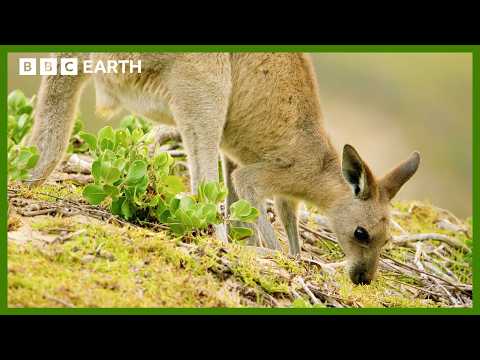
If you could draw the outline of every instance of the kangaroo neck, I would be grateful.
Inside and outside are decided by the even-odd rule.
[[[342,174],[340,157],[327,135],[322,131],[320,133],[316,132],[308,135],[308,147],[305,153],[310,156],[306,160],[305,168],[310,169],[309,189],[306,193],[306,201],[310,202],[323,211],[327,212],[336,205],[337,202],[350,196],[351,190],[345,181]]]

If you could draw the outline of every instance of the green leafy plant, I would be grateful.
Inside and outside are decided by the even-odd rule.
[[[149,146],[153,140],[151,130],[153,126],[148,120],[130,114],[122,119],[120,128],[115,130],[110,126],[103,127],[96,135],[83,131],[83,121],[77,116],[67,152],[72,153],[90,152],[94,159],[91,170],[95,182],[84,187],[83,197],[92,204],[99,204],[108,200],[112,213],[133,221],[155,221],[168,225],[173,233],[179,235],[206,230],[212,225],[233,221],[254,222],[258,216],[258,211],[245,200],[238,201],[230,207],[230,216],[226,219],[219,211],[219,205],[227,197],[227,190],[222,183],[214,182],[201,183],[197,190],[197,195],[187,194],[187,188],[182,177],[173,175],[174,159],[166,152],[161,151],[156,147],[153,156],[149,152]],[[38,161],[39,154],[36,148],[24,146],[21,143],[33,125],[34,97],[29,99],[19,90],[15,90],[8,96],[8,171],[10,180],[25,180]],[[235,240],[241,240],[252,235],[251,229],[242,227],[230,227],[230,236]]]
[[[209,226],[228,221],[254,222],[258,215],[258,211],[250,206],[246,200],[241,200],[231,205],[229,218],[224,218],[218,210],[220,204],[226,197],[228,192],[223,184],[216,182],[206,182],[199,185],[196,195],[188,194],[184,178],[172,174],[174,159],[166,152],[161,151],[156,146],[153,156],[149,154],[148,146],[152,140],[149,132],[145,133],[141,127],[125,127],[114,130],[111,126],[105,126],[96,135],[80,131],[79,136],[89,148],[94,158],[92,165],[92,174],[95,182],[86,186],[83,192],[85,199],[92,204],[99,204],[109,199],[111,212],[128,220],[145,221],[154,221],[168,225],[172,232],[178,235],[207,230]],[[231,235],[234,240],[242,239],[251,235],[251,229],[233,226]]]
[[[14,90],[9,94],[7,102],[8,106],[8,138],[15,144],[19,144],[25,136],[30,130],[33,125],[33,114],[35,97],[27,98],[21,90]]]
[[[32,127],[33,123],[34,97],[28,99],[21,90],[14,90],[9,94],[7,102],[8,106],[8,135],[7,146],[8,168],[8,180],[23,180],[28,178],[30,170],[34,168],[39,158],[38,150],[32,146],[28,147],[21,144],[23,140]]]
[[[153,124],[151,122],[144,118],[138,116],[132,115],[128,115],[123,118],[120,122],[120,127],[123,128],[128,128],[131,132],[135,129],[140,128],[144,133],[148,133],[153,128]]]

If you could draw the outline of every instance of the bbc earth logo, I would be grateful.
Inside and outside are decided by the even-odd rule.
[[[83,60],[80,64],[78,58],[20,58],[19,61],[19,75],[58,75],[73,76],[78,75],[80,65],[83,74],[95,74],[99,73],[108,74],[114,74],[141,73],[141,60],[136,61],[130,60],[109,60],[103,61]]]

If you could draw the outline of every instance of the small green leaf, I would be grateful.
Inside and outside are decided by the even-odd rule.
[[[217,204],[224,200],[228,192],[226,188],[223,184],[216,182],[206,182],[199,185],[197,190],[200,201],[204,202],[208,202],[212,203]]]
[[[100,143],[104,140],[109,140],[113,144],[115,140],[115,134],[113,128],[110,126],[106,126],[99,130],[98,135],[98,142]]]
[[[230,227],[230,237],[234,240],[242,240],[247,238],[253,235],[253,233],[252,229],[244,227]]]
[[[141,138],[142,138],[144,134],[141,128],[135,128],[132,132],[131,136],[134,144],[138,143]]]
[[[35,164],[38,159],[37,157],[36,161],[34,158],[32,161],[32,156],[38,156],[37,154],[33,153],[32,149],[28,147],[23,147],[25,148],[21,148],[17,158],[16,157],[15,161],[17,168],[22,169],[27,169],[32,162]]]
[[[83,140],[84,140],[92,152],[97,150],[97,139],[95,135],[85,132],[81,131],[79,134],[79,137]]]
[[[154,156],[153,161],[154,165],[156,169],[167,168],[174,162],[173,158],[166,152],[159,152]]]
[[[116,200],[113,200],[111,206],[111,210],[112,214],[117,215],[121,215],[121,210],[124,200],[125,202],[125,197],[121,197]]]
[[[148,204],[149,207],[153,208],[158,207],[156,206],[160,203],[161,199],[160,195],[156,194],[158,195],[156,195],[152,198]]]
[[[84,198],[92,204],[95,205],[100,204],[108,195],[104,190],[102,186],[91,184],[89,184],[84,188],[83,193]]]
[[[244,217],[243,216],[243,221],[246,222],[253,222],[258,218],[259,214],[258,210],[256,208],[252,207],[248,215]]]
[[[182,209],[178,209],[175,213],[175,217],[179,219],[181,222],[183,224],[187,226],[193,226],[193,222],[191,214],[189,212]]]
[[[186,189],[184,184],[181,178],[177,176],[169,175],[171,176],[166,176],[163,180],[164,183],[167,188],[166,191],[167,191],[171,194],[177,194],[183,192],[185,192]]]
[[[92,164],[91,172],[96,181],[99,181],[102,175],[102,165],[101,160],[95,160]]]
[[[249,202],[245,200],[241,199],[233,203],[230,207],[230,212],[231,216],[237,219],[241,218],[240,217],[248,215],[250,212],[251,206]]]
[[[175,197],[176,198],[172,198],[169,205],[170,211],[173,213],[177,211],[179,207],[180,203],[180,199]]]
[[[141,181],[144,176],[146,176],[147,170],[147,163],[144,161],[140,160],[136,160],[131,165],[127,175],[127,179],[126,180],[128,185],[133,185]]]
[[[119,189],[115,186],[110,185],[106,184],[107,185],[103,185],[103,189],[105,193],[106,193],[113,198],[115,198],[119,196]]]
[[[130,134],[124,129],[117,129],[115,132],[115,146],[117,147],[119,146],[128,147],[130,143]]]
[[[79,118],[77,118],[74,124],[73,135],[79,134],[79,132],[83,129],[84,125],[81,119]]]
[[[217,206],[214,204],[204,204],[200,209],[202,216],[209,224],[213,224],[217,223],[217,214],[218,214],[217,210]]]
[[[20,108],[25,105],[26,105],[27,100],[23,92],[22,91],[17,89],[17,90],[12,91],[8,96],[8,106],[14,108]]]
[[[27,169],[31,169],[34,168],[38,161],[40,156],[39,157],[38,150],[34,147],[30,150],[31,152],[31,156],[27,162],[26,167]]]
[[[18,117],[17,124],[17,125],[19,128],[23,128],[26,124],[27,125],[29,118],[30,118],[28,114],[22,114],[22,115]]]
[[[170,223],[169,226],[172,232],[173,232],[177,235],[184,235],[187,231],[187,229],[183,224],[179,223]]]
[[[216,183],[210,182],[208,183],[206,183],[204,189],[205,198],[208,200],[206,201],[215,202],[218,194],[218,188]]]
[[[230,220],[236,220],[246,222],[253,222],[258,218],[259,214],[258,210],[250,205],[248,201],[242,199],[230,205]]]
[[[114,142],[108,139],[99,139],[98,141],[100,145],[99,146],[102,151],[109,150],[113,150],[114,148]]]
[[[159,222],[163,223],[167,223],[171,217],[171,211],[165,208],[161,208],[159,207],[156,211],[156,216]]]
[[[124,159],[119,158],[119,159],[114,160],[113,165],[113,166],[117,168],[123,173],[124,170],[127,163],[128,162]]]
[[[106,184],[112,185],[114,183],[118,180],[120,179],[121,173],[119,169],[115,167],[110,167],[107,169],[103,169],[102,167],[102,177]]]
[[[194,209],[196,203],[195,202],[190,196],[185,196],[180,199],[179,209],[184,210]]]
[[[127,200],[123,202],[121,206],[121,213],[124,218],[128,220],[129,219],[133,216],[133,212],[134,210],[132,206],[128,200]]]

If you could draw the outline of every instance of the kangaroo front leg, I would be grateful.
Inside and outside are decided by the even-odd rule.
[[[59,75],[49,76],[45,76],[42,80],[39,92],[34,124],[31,136],[27,141],[28,145],[37,147],[40,157],[36,166],[33,170],[29,182],[32,185],[39,185],[45,181],[61,160],[65,153],[72,130],[75,114],[82,88],[87,77],[79,73],[77,76],[63,76]]]
[[[175,117],[187,155],[190,173],[191,192],[194,194],[198,192],[198,185],[202,182],[218,182],[218,168],[219,152],[218,148],[221,128],[218,124],[221,124],[218,114],[214,114],[202,112],[203,108],[197,108],[198,110],[195,117],[189,117],[186,112],[178,110],[173,113]],[[225,224],[215,225],[216,236],[222,241],[228,242]]]
[[[278,196],[275,199],[275,208],[278,216],[285,229],[288,238],[290,254],[293,255],[300,255],[300,245],[298,233],[298,229],[297,208],[298,204],[296,201],[282,197]]]
[[[225,79],[221,76],[216,77],[209,73],[199,73],[187,66],[180,71],[175,72],[175,81],[171,84],[170,91],[172,95],[172,112],[186,151],[190,170],[191,193],[197,193],[199,183],[206,181],[218,181],[219,146],[226,117],[230,87],[229,77]],[[226,227],[222,224],[216,226],[217,237],[223,241],[227,241]],[[216,72],[212,70],[214,74],[222,73],[220,69]]]
[[[280,250],[281,248],[277,240],[273,227],[268,219],[266,208],[265,199],[267,194],[266,190],[268,185],[263,180],[265,170],[260,163],[259,165],[252,165],[240,168],[234,171],[232,175],[235,187],[240,197],[249,201],[253,206],[259,210],[259,217],[257,221],[257,228],[250,225],[247,225],[253,230],[255,235],[250,240],[249,245],[260,245],[259,234],[263,239],[268,248]]]

